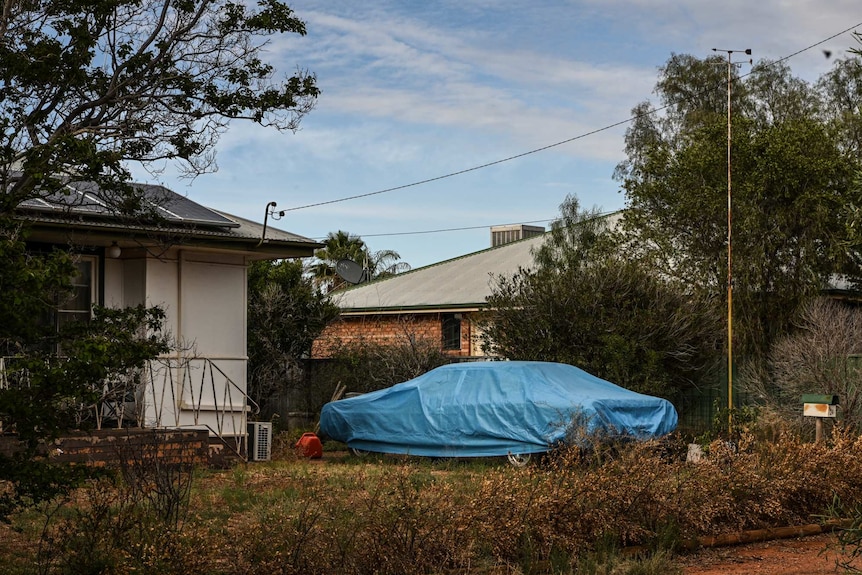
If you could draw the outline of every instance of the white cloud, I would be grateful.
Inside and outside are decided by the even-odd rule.
[[[440,0],[436,2],[297,0],[290,5],[307,24],[308,36],[289,35],[273,41],[267,51],[285,74],[300,68],[315,72],[323,94],[296,135],[235,122],[219,144],[220,173],[197,179],[189,195],[217,207],[258,220],[266,201],[277,200],[280,207],[292,207],[383,190],[489,163],[573,138],[571,142],[512,161],[427,184],[359,200],[292,212],[278,226],[314,238],[340,228],[362,234],[515,222],[554,217],[565,194],[577,194],[584,206],[621,207],[624,201],[610,175],[623,156],[625,124],[634,105],[651,97],[658,70],[673,52],[709,57],[712,48],[753,49],[755,59],[784,57],[862,21],[862,7],[857,0],[727,0],[538,0],[528,3],[505,0]],[[409,260],[430,262],[441,249],[471,251],[464,241],[481,241],[474,249],[486,247],[485,233],[459,234],[456,242],[445,235],[374,239],[375,247],[393,247]],[[830,66],[819,47],[789,60],[793,73],[813,81]],[[823,44],[838,58],[854,43],[849,33]],[[609,131],[600,128],[624,122]]]

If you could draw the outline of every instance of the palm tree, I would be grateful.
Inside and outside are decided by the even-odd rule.
[[[365,242],[358,236],[342,230],[335,232],[330,232],[323,243],[324,247],[315,251],[315,256],[317,260],[310,268],[314,280],[319,290],[325,292],[331,291],[343,285],[345,281],[337,275],[335,266],[339,260],[348,259],[363,265],[366,251]]]
[[[393,250],[370,251],[364,241],[359,236],[340,230],[328,234],[323,247],[315,252],[316,262],[310,266],[310,271],[319,290],[325,292],[336,290],[344,286],[347,282],[336,273],[336,265],[339,260],[348,259],[360,265],[366,272],[366,278],[372,280],[390,276],[411,269],[408,263],[399,261],[401,256]]]
[[[405,271],[409,271],[411,267],[408,263],[400,261],[400,256],[395,250],[382,250],[368,254],[368,264],[366,268],[371,276],[370,279],[380,279],[401,273]]]

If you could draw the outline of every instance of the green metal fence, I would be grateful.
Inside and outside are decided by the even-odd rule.
[[[711,429],[718,413],[727,409],[728,405],[728,384],[727,371],[726,367],[719,371],[711,378],[699,386],[682,395],[676,403],[676,407],[679,413],[680,429],[687,432],[700,433]],[[740,377],[735,368],[732,380],[732,391],[734,408],[739,408],[751,404],[750,395],[745,388],[745,383]]]

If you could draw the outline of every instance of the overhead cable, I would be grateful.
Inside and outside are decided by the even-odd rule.
[[[643,117],[651,115],[669,108],[670,104],[657,108],[651,109],[641,114],[637,114],[628,118],[564,140],[511,156],[442,175],[402,185],[371,192],[283,209],[282,212],[294,211],[338,203],[392,192],[418,186],[468,173],[511,161],[561,146],[626,124]],[[815,43],[772,62],[768,65],[775,65],[814,48],[861,26],[862,21]],[[751,72],[741,75],[738,79],[746,78]],[[423,233],[421,232],[408,232],[412,233]]]

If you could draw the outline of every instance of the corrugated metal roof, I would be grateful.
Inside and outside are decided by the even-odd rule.
[[[226,236],[231,237],[237,237],[260,240],[263,230],[263,224],[221,211],[215,209],[211,210],[233,221],[238,226],[234,229],[227,230]],[[300,243],[305,243],[312,244],[312,247],[323,247],[323,244],[302,236],[275,228],[267,224],[265,238],[263,244],[279,242]]]
[[[532,251],[544,241],[545,236],[541,235],[484,250],[414,270],[381,280],[349,288],[333,295],[333,302],[341,307],[343,313],[370,311],[390,311],[435,308],[469,308],[483,306],[497,276],[515,274],[519,268],[531,269],[533,265]]]
[[[110,220],[94,221],[75,220],[50,214],[40,216],[33,214],[24,217],[27,221],[45,224],[59,223],[69,228],[114,230],[121,229],[131,233],[136,231],[149,232],[158,235],[170,235],[175,234],[190,237],[207,238],[242,241],[246,243],[260,241],[263,230],[262,224],[223,212],[217,211],[220,215],[231,220],[232,227],[203,227],[188,225],[159,226],[143,224],[128,224]],[[294,244],[306,244],[313,249],[324,246],[314,240],[269,226],[267,226],[265,239],[262,245],[287,243]]]

